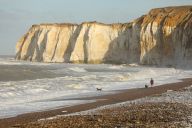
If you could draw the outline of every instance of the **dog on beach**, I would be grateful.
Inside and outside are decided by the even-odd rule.
[[[149,87],[146,83],[145,86],[145,88],[148,88]]]
[[[102,91],[102,88],[97,88],[96,87],[97,91]]]

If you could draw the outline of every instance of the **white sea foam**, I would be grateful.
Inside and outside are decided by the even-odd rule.
[[[117,90],[133,88],[143,88],[146,83],[149,83],[149,81],[152,76],[155,81],[155,86],[167,83],[174,82],[178,82],[180,78],[186,78],[192,76],[192,71],[189,70],[187,71],[179,69],[169,68],[140,67],[132,67],[124,65],[107,65],[103,64],[99,65],[65,64],[52,64],[36,63],[32,64],[28,62],[13,62],[9,61],[10,66],[16,63],[33,66],[42,66],[46,69],[43,70],[49,71],[59,76],[55,78],[47,78],[32,80],[14,81],[0,82],[0,117],[6,117],[13,116],[24,113],[34,111],[38,111],[48,109],[65,105],[71,105],[75,103],[79,104],[86,101],[77,100],[69,101],[70,97],[74,99],[77,98],[98,95],[103,95],[109,93],[114,93],[114,90]],[[100,92],[96,91],[96,87],[102,88],[103,91]]]
[[[13,58],[7,57],[9,58],[0,58],[0,65],[50,65],[50,63],[45,63],[35,62],[21,61],[23,60],[19,61],[18,61]]]
[[[86,70],[82,68],[76,67],[72,67],[74,68],[69,68],[70,70],[78,72],[86,72]]]
[[[93,100],[71,100],[63,101],[59,100],[61,101],[43,101],[35,102],[35,104],[32,102],[28,102],[23,105],[24,104],[16,104],[13,106],[9,105],[11,106],[1,106],[0,113],[0,118],[4,118],[16,116],[20,114],[22,114],[32,112],[45,110],[49,110],[55,108],[61,108],[59,107],[64,106],[68,107],[74,105],[86,103],[96,102]]]

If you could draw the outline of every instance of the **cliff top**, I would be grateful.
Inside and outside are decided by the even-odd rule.
[[[149,12],[151,13],[155,11],[159,11],[164,10],[165,12],[169,12],[171,10],[176,10],[174,11],[181,10],[191,10],[192,9],[192,5],[187,5],[185,6],[171,6],[160,8],[155,8],[150,10]]]
[[[32,27],[49,27],[53,26],[58,27],[67,27],[71,26],[86,25],[94,25],[92,24],[99,25],[107,26],[118,27],[128,26],[131,25],[133,23],[139,23],[145,25],[151,22],[156,22],[157,24],[161,24],[161,22],[165,20],[164,26],[165,25],[172,26],[176,26],[176,25],[184,23],[187,19],[192,17],[192,5],[190,6],[176,6],[160,8],[151,9],[147,15],[144,15],[137,19],[129,23],[116,23],[108,24],[95,21],[85,22],[80,23],[82,24],[64,23],[52,23],[54,24],[49,23],[45,23],[33,25]]]
[[[153,9],[148,13],[144,19],[143,24],[144,25],[149,24],[147,23],[153,22],[157,23],[157,25],[171,26],[175,26],[184,24],[187,21],[191,21],[188,19],[192,18],[192,6],[173,6],[175,7],[171,7],[159,8]]]
[[[87,24],[87,25],[90,24],[90,25],[93,24],[102,25],[106,26],[119,25],[126,25],[130,23],[114,23],[110,24],[94,21],[90,21],[88,22],[82,22],[81,24],[71,23],[46,23],[36,24],[32,25],[33,27],[42,26],[55,26],[59,27],[70,26],[75,26]]]

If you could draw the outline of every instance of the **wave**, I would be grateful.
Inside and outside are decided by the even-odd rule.
[[[149,81],[152,76],[155,81],[155,86],[169,82],[174,82],[180,78],[187,77],[191,77],[192,71],[188,71],[171,68],[162,68],[140,67],[121,66],[101,65],[79,65],[51,64],[51,66],[47,66],[44,71],[51,70],[55,71],[55,74],[63,74],[65,75],[54,78],[47,78],[31,80],[15,81],[4,82],[0,82],[0,117],[2,112],[6,109],[9,115],[11,113],[13,106],[18,106],[17,110],[18,109],[22,110],[22,112],[25,112],[26,104],[36,106],[40,109],[46,108],[49,108],[49,104],[41,102],[41,106],[38,101],[51,101],[59,98],[63,99],[75,97],[80,97],[84,95],[88,96],[101,95],[109,91],[115,90],[135,88],[143,88],[145,83]],[[97,87],[102,89],[103,91],[99,92],[95,91]],[[60,102],[54,102],[55,105],[51,106],[53,107],[57,106]]]
[[[87,72],[84,68],[76,67],[71,67],[73,68],[68,68],[71,70],[77,72]]]

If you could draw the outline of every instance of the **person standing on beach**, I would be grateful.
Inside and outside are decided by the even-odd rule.
[[[151,78],[150,82],[151,86],[152,88],[154,84],[154,80]]]

